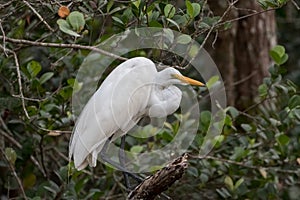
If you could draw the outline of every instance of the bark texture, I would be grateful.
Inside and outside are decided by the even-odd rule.
[[[218,37],[213,47],[206,46],[220,70],[226,86],[228,101],[229,105],[233,105],[242,110],[252,104],[255,96],[257,96],[257,87],[261,84],[264,77],[268,75],[268,67],[270,66],[271,62],[269,55],[270,48],[276,44],[276,31],[275,16],[273,11],[269,11],[238,20],[232,23],[232,27],[227,30],[218,32]],[[255,1],[240,0],[228,13],[224,19],[224,21],[247,15],[256,12],[263,11],[259,4]],[[224,1],[210,1],[209,2],[210,8],[215,15],[223,16],[222,15],[229,5]]]
[[[175,181],[181,178],[185,171],[188,166],[188,162],[187,160],[188,156],[189,155],[185,154],[180,157],[176,159],[171,163],[157,172],[153,175],[148,177],[140,184],[128,195],[128,199],[131,200],[153,200],[156,196],[160,194],[164,191],[168,189]]]

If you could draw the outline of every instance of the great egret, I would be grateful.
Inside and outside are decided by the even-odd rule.
[[[177,84],[184,85],[189,84],[199,86],[205,86],[200,82],[184,76],[176,69],[170,67],[158,72],[153,62],[147,58],[141,57],[135,57],[124,62],[114,69],[104,81],[88,102],[81,113],[76,123],[70,143],[69,150],[69,160],[73,156],[75,168],[79,170],[84,169],[88,164],[95,168],[98,154],[102,150],[106,141],[111,137],[116,138],[125,135],[143,116],[158,117],[164,117],[176,111],[179,107],[182,95],[181,90],[173,85]]]

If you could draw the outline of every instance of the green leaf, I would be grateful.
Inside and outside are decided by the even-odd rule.
[[[181,34],[178,38],[177,36],[176,42],[177,40],[177,43],[182,44],[189,44],[187,43],[191,42],[192,38],[188,35],[184,34],[182,36]]]
[[[240,160],[248,155],[250,151],[249,149],[244,149],[244,147],[234,147],[234,152],[232,156],[230,156],[230,159],[239,161]]]
[[[72,95],[73,89],[69,86],[62,88],[59,93],[59,95],[61,95],[65,100],[69,99]]]
[[[188,166],[187,173],[188,173],[193,176],[196,177],[200,176],[199,175],[198,169],[192,166],[190,166],[189,168]]]
[[[284,47],[280,45],[276,45],[275,47],[270,50],[270,55],[275,62],[276,64],[281,65],[285,63],[288,59],[288,55],[285,53],[285,49]]]
[[[85,25],[85,21],[84,16],[83,14],[77,11],[72,11],[74,12],[71,12],[67,18],[67,22],[70,24],[73,29],[74,30],[78,32],[82,31]]]
[[[108,13],[112,7],[114,3],[114,2],[115,1],[111,0],[107,3],[107,7],[106,10]]]
[[[232,118],[236,118],[239,114],[239,111],[234,107],[230,106],[226,108],[225,111],[225,112],[229,112]]]
[[[171,4],[167,4],[164,9],[164,15],[168,18],[173,18],[175,14],[176,10],[176,8]]]
[[[112,15],[112,19],[117,22],[123,25],[124,25],[124,23],[120,18],[113,16]]]
[[[132,146],[130,150],[130,152],[135,153],[139,153],[143,151],[144,147],[140,145],[134,145],[136,146]]]
[[[281,59],[277,53],[273,51],[270,51],[270,55],[272,59],[273,59],[276,64],[279,64],[281,60]]]
[[[155,171],[159,170],[164,167],[160,165],[152,165],[149,170],[150,171],[152,172]]]
[[[82,82],[78,82],[76,79],[72,78],[71,78],[67,80],[67,83],[73,88],[73,92],[78,92],[81,88],[83,84]]]
[[[235,191],[244,181],[244,180],[245,179],[241,178],[235,183],[234,187]]]
[[[252,129],[252,127],[248,124],[241,124],[241,126],[246,132],[250,132]]]
[[[260,97],[264,97],[263,98],[267,96],[268,92],[268,86],[265,84],[261,84],[258,89]]]
[[[39,72],[40,72],[42,68],[39,62],[38,62],[34,60],[33,60],[27,64],[27,69],[31,77],[32,78],[36,77]]]
[[[213,25],[217,23],[219,22],[217,21],[219,21],[221,17],[219,16],[215,16],[213,17],[204,17],[202,22],[206,24],[208,27],[208,28]]]
[[[232,180],[230,176],[226,176],[224,180],[225,185],[232,191],[234,190],[234,185]]]
[[[283,134],[281,135],[276,138],[278,142],[281,146],[284,146],[288,144],[290,140],[291,139],[287,136]]]
[[[42,84],[46,82],[50,79],[51,79],[54,74],[53,72],[49,72],[45,73],[41,76],[39,80],[40,82],[40,84]]]
[[[293,96],[289,99],[288,106],[290,109],[293,109],[300,106],[300,95],[295,95]]]
[[[188,53],[191,58],[197,57],[195,56],[198,54],[199,50],[197,45],[192,45],[190,48]]]
[[[178,30],[180,30],[180,27],[177,22],[171,19],[167,18],[166,20],[168,21],[177,27]]]
[[[284,54],[284,55],[285,56],[281,57],[279,65],[280,64],[281,65],[285,63],[288,59],[289,58],[288,54]]]
[[[216,76],[212,76],[207,82],[206,85],[209,90],[214,84],[218,82],[219,78],[219,76],[218,75],[214,75]]]
[[[17,158],[17,155],[13,148],[8,148],[10,147],[6,148],[5,149],[5,154],[9,162],[13,165],[14,165]]]
[[[225,125],[230,126],[234,125],[232,124],[232,120],[230,116],[228,115],[227,114],[224,121]]]
[[[209,176],[207,174],[203,173],[202,172],[199,178],[202,184],[203,183],[207,183],[205,182],[209,181]]]
[[[209,124],[211,120],[211,112],[209,111],[203,111],[202,113],[201,111],[200,118],[201,122],[204,124],[209,125]]]
[[[264,1],[266,0],[258,0],[258,2],[260,5],[264,10],[268,8],[268,6],[266,2]]]
[[[300,123],[300,109],[293,109],[292,113],[291,113]]]
[[[62,19],[58,19],[57,22],[58,26],[59,24],[59,29],[63,32],[72,36],[79,37],[80,37],[80,35],[72,30],[71,26],[70,25],[66,20]]]
[[[231,195],[226,188],[222,187],[221,189],[216,189],[216,192],[224,199],[230,199]]]
[[[32,174],[27,175],[24,179],[23,177],[23,186],[26,188],[31,188],[35,185],[36,181],[36,177],[35,175],[31,173]]]
[[[192,3],[193,11],[193,18],[194,18],[199,15],[201,8],[200,4],[196,3]]]
[[[218,146],[223,142],[225,138],[224,135],[219,135],[215,137],[214,140],[216,146]]]
[[[186,2],[187,14],[188,14],[190,18],[194,18],[194,12],[193,7],[191,2],[187,0]]]
[[[206,29],[210,28],[210,24],[209,26],[208,24],[204,22],[200,22],[198,26],[200,29]]]
[[[275,52],[279,57],[282,57],[285,53],[285,48],[284,47],[280,45],[277,45],[271,49],[271,52]]]

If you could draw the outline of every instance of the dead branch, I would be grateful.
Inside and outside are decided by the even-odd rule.
[[[153,199],[164,191],[168,189],[176,180],[180,179],[188,166],[188,160],[187,162],[188,155],[184,154],[165,167],[158,171],[153,175],[148,177],[141,183],[132,191],[130,193],[127,198],[130,200],[141,200],[139,199],[147,200],[151,200]]]

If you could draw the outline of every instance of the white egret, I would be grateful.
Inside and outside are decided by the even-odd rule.
[[[104,81],[88,102],[81,113],[76,123],[70,143],[69,150],[69,160],[73,157],[75,167],[79,170],[85,168],[88,164],[93,167],[96,167],[97,157],[103,148],[106,141],[111,137],[116,138],[125,135],[143,116],[158,117],[164,117],[176,111],[179,107],[182,95],[181,90],[173,85],[177,84],[184,85],[189,84],[199,86],[205,86],[200,82],[184,76],[176,69],[170,67],[158,72],[153,62],[147,58],[141,57],[135,57],[124,62],[114,69]]]

